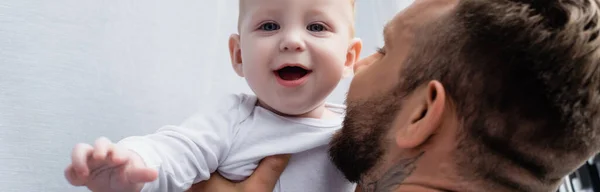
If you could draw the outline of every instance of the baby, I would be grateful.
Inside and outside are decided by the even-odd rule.
[[[229,40],[229,50],[233,68],[238,75],[245,78],[256,96],[244,94],[232,95],[218,102],[214,102],[201,113],[191,117],[179,126],[167,126],[150,135],[129,137],[114,144],[106,138],[97,139],[94,145],[77,144],[72,153],[72,162],[65,171],[66,178],[74,186],[85,186],[94,191],[141,191],[172,192],[185,191],[193,184],[208,179],[215,170],[226,178],[237,181],[246,179],[264,157],[279,154],[293,154],[288,165],[276,185],[275,191],[296,192],[323,192],[354,191],[354,186],[331,164],[327,152],[329,139],[341,126],[345,110],[344,106],[325,103],[325,99],[333,90],[342,78],[352,73],[354,62],[358,59],[362,46],[361,40],[354,38],[354,0],[241,0],[237,34],[232,35]]]

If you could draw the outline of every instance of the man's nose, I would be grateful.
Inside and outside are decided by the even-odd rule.
[[[357,74],[363,70],[367,68],[379,57],[377,53],[375,53],[365,58],[361,59],[355,63],[354,68],[354,73]]]
[[[289,51],[293,51],[300,52],[305,50],[306,48],[306,46],[304,42],[303,42],[300,34],[290,33],[284,36],[280,45],[280,51],[284,52]]]

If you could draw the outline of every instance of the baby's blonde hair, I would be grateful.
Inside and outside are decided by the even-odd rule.
[[[353,16],[352,22],[350,28],[350,37],[354,37],[355,33],[355,25],[354,21],[355,11],[355,0],[349,0],[352,6],[353,12]],[[243,0],[239,0],[238,16],[238,23],[237,28],[238,26],[238,33],[240,30],[240,22],[242,18],[241,18],[243,14],[242,11],[242,4]]]

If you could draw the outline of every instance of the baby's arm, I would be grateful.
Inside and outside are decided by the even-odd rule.
[[[116,144],[105,138],[98,139],[93,146],[88,144],[80,143],[72,151],[72,163],[66,168],[65,175],[68,181],[74,186],[85,186],[91,190],[100,192],[127,191],[135,192],[142,191],[184,191],[192,184],[199,181],[208,179],[210,174],[215,171],[221,161],[227,153],[230,145],[231,123],[233,119],[223,114],[219,115],[197,115],[191,118],[180,126],[168,126],[160,129],[152,135],[129,137]]]
[[[228,155],[236,125],[238,121],[237,117],[240,107],[240,103],[245,98],[237,96],[227,97],[219,102],[214,102],[204,108],[206,113],[193,116],[179,126],[169,126],[159,129],[156,133],[144,136],[138,136],[126,138],[115,144],[104,138],[99,139],[93,146],[88,144],[77,144],[71,156],[73,161],[67,168],[65,172],[68,181],[74,186],[86,186],[94,191],[155,191],[159,192],[168,191],[184,191],[193,183],[208,179],[211,173],[215,171]]]
[[[197,115],[192,117],[180,126],[167,126],[160,129],[154,134],[144,136],[128,137],[117,144],[126,148],[134,152],[140,156],[148,168],[152,168],[158,170],[158,179],[150,183],[146,183],[142,191],[183,191],[189,188],[192,184],[209,178],[211,173],[215,171],[219,165],[220,161],[225,157],[231,144],[231,138],[233,133],[231,124],[235,120],[226,114],[213,114],[209,115]]]

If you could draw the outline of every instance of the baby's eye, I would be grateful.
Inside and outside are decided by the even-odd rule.
[[[280,29],[280,26],[278,24],[271,22],[267,22],[269,23],[265,23],[261,25],[260,24],[259,30],[270,31],[272,31]]]
[[[307,26],[307,30],[311,31],[320,32],[325,30],[325,26],[323,24],[319,24],[318,23],[314,24],[311,24]]]

